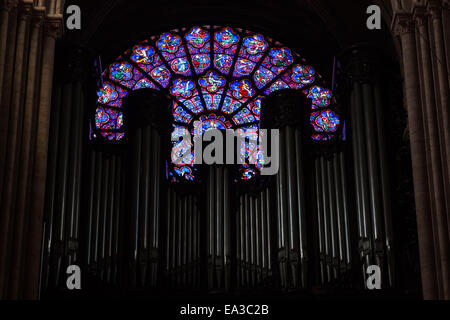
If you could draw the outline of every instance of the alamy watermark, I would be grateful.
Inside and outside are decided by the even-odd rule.
[[[202,127],[202,122],[196,121],[193,126],[197,128],[192,135],[188,130],[175,130],[172,134],[172,140],[176,145],[172,150],[172,163],[175,165],[195,165],[204,164],[208,165],[217,164],[252,164],[260,168],[261,175],[274,175],[278,173],[279,165],[279,129],[273,129],[268,130],[262,129],[249,129],[245,130],[241,129],[233,130],[232,129],[222,130],[214,128],[205,131],[197,129]]]

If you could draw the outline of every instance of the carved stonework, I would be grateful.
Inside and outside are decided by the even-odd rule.
[[[395,36],[400,36],[400,37],[405,34],[414,32],[415,28],[415,23],[412,14],[402,12],[400,13],[395,13],[392,23],[392,27],[391,28]]]
[[[428,19],[430,15],[426,7],[422,6],[417,6],[419,7],[415,7],[413,12],[413,16],[415,19],[418,26],[422,26],[427,24],[428,23]]]
[[[56,15],[52,15],[48,14],[45,20],[45,27],[44,31],[45,35],[54,38],[55,40],[59,38],[62,35],[63,31],[63,16],[58,14]]]
[[[45,18],[45,8],[33,8],[32,17],[32,27],[34,28],[38,28],[42,25]]]
[[[19,13],[18,18],[22,20],[28,20],[30,17],[32,13],[33,7],[33,1],[24,1],[20,3],[19,8]]]

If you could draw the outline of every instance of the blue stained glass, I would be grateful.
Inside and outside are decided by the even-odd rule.
[[[174,59],[170,64],[172,70],[176,73],[187,76],[190,76],[191,74],[189,63],[187,59],[185,58],[176,58],[178,59]]]
[[[133,90],[137,90],[141,89],[146,88],[156,89],[159,90],[150,80],[146,79],[143,79],[136,83],[136,84],[133,88]]]
[[[220,55],[216,55],[214,62],[215,67],[224,74],[228,74],[230,70],[232,65],[233,59],[231,56],[223,54],[218,54]]]
[[[115,63],[110,66],[110,69],[111,79],[121,81],[125,81],[130,80],[133,76],[133,70],[132,66],[128,63]]]
[[[182,28],[153,37],[133,47],[108,67],[103,74],[104,86],[98,92],[98,106],[96,110],[94,127],[97,131],[91,137],[102,137],[112,142],[124,139],[125,132],[102,132],[102,130],[118,130],[123,127],[124,119],[120,109],[108,108],[104,106],[121,108],[125,97],[132,91],[147,88],[157,89],[168,88],[163,92],[173,99],[173,112],[174,120],[187,126],[195,120],[201,120],[211,127],[231,128],[259,121],[261,112],[261,99],[272,92],[286,88],[299,89],[312,101],[312,109],[324,108],[335,102],[331,91],[314,83],[321,77],[291,50],[259,34],[227,27],[195,26],[191,28]],[[339,116],[331,108],[311,115],[311,124],[317,132],[310,138],[315,141],[326,141],[336,138],[340,122]],[[181,174],[188,177],[195,172],[194,166],[184,166],[171,171],[175,175]],[[255,166],[247,168],[249,177],[261,167],[259,163]],[[235,113],[231,121],[228,117]]]
[[[200,113],[204,111],[204,109],[202,105],[200,97],[197,95],[191,99],[183,101],[183,104],[192,112],[196,114]]]
[[[152,78],[161,84],[161,86],[166,87],[167,87],[170,81],[171,75],[170,71],[165,67],[163,65],[152,70],[151,74]]]
[[[241,107],[242,103],[238,101],[227,95],[224,100],[224,102],[222,108],[222,112],[224,112],[226,114],[230,114],[234,112]]]
[[[239,38],[239,36],[230,28],[228,27],[223,29],[215,34],[215,39],[221,46],[222,47],[226,49],[229,48],[238,42]]]
[[[194,181],[195,179],[193,168],[188,166],[178,166],[180,167],[175,166],[174,169],[175,173],[180,177],[184,178],[186,180],[190,181]]]
[[[314,141],[329,141],[333,139],[334,137],[329,135],[319,134],[315,134],[311,136]]]
[[[255,95],[255,91],[252,87],[250,81],[245,79],[246,80],[231,82],[230,86],[233,96],[237,99],[249,98]]]
[[[249,123],[256,121],[258,120],[253,116],[248,108],[244,108],[236,114],[233,118],[234,122],[238,125]]]
[[[274,78],[274,74],[269,70],[265,68],[262,67],[256,71],[253,77],[253,78],[258,89],[260,89],[262,88]]]
[[[257,34],[250,37],[246,37],[244,40],[243,45],[249,55],[256,55],[263,52],[267,49],[268,45],[263,36]]]
[[[154,50],[152,47],[148,46],[136,46],[133,48],[133,52],[131,56],[131,60],[139,64],[148,64],[152,63],[153,60]]]
[[[178,51],[178,49],[181,45],[181,39],[179,36],[170,34],[171,33],[165,33],[161,35],[160,39],[157,43],[159,50],[169,53],[174,53]]]
[[[118,92],[115,89],[113,85],[109,83],[105,83],[103,88],[99,91],[97,93],[98,97],[98,101],[99,103],[106,104],[111,101],[116,100],[119,96]]]
[[[311,99],[312,99],[313,104],[313,108],[321,107],[325,107],[329,105],[331,102],[332,94],[330,90],[317,86],[313,86],[309,91],[308,95],[306,96]]]
[[[194,27],[186,36],[186,40],[193,46],[196,48],[200,48],[204,46],[209,40],[209,33],[201,28],[199,27]]]
[[[246,76],[250,74],[253,70],[256,64],[253,62],[246,59],[239,59],[236,64],[235,69],[233,76],[238,77]]]
[[[316,132],[336,132],[338,127],[340,123],[339,117],[331,110],[322,110],[324,111],[319,111],[312,114],[310,120],[313,127]]]
[[[199,82],[202,87],[207,89],[208,92],[213,93],[217,92],[220,88],[224,87],[225,83],[226,83],[225,79],[213,71],[209,71],[204,77],[200,78]]]
[[[313,83],[315,79],[314,77],[315,73],[314,69],[308,66],[297,65],[293,67],[292,72],[292,80],[297,83],[300,83],[306,85]]]
[[[180,122],[188,124],[192,120],[192,116],[188,113],[181,107],[175,102],[174,101],[173,112],[174,119],[176,122]]]
[[[192,58],[193,65],[195,69],[197,74],[199,74],[206,70],[210,65],[210,59],[209,55],[201,54],[197,54],[199,55],[194,55]]]
[[[273,92],[284,89],[288,89],[289,87],[286,83],[280,80],[279,80],[272,84],[269,89],[268,89],[264,92],[268,95]]]
[[[177,97],[188,98],[192,96],[194,92],[195,86],[194,82],[191,80],[175,79],[173,83],[170,93]]]
[[[254,101],[249,104],[249,107],[254,115],[257,116],[258,120],[261,113],[261,97],[259,97],[254,100]]]
[[[216,94],[210,94],[206,92],[202,92],[205,101],[206,107],[208,110],[218,110],[222,98],[222,94],[223,90],[222,90]]]

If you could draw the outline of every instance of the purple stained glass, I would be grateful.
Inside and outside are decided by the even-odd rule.
[[[224,100],[224,102],[222,108],[222,112],[224,112],[226,114],[230,114],[234,112],[242,106],[242,103],[227,95]]]
[[[110,66],[110,71],[111,79],[121,81],[125,81],[130,80],[133,76],[133,70],[132,66],[128,63],[115,63]]]
[[[232,91],[233,96],[237,99],[249,98],[253,96],[255,94],[255,90],[253,89],[249,80],[245,79],[246,80],[236,81],[232,83],[231,83],[230,87]]]
[[[250,37],[246,37],[244,40],[243,45],[249,55],[256,55],[263,52],[267,49],[268,45],[263,36],[256,34]]]
[[[167,87],[171,77],[170,71],[166,68],[163,65],[152,70],[151,74],[152,78],[156,80],[158,82],[164,87]]]
[[[261,67],[261,68],[256,71],[253,77],[253,78],[258,89],[260,89],[262,88],[274,78],[274,74],[269,70]]]
[[[170,34],[171,33],[165,33],[160,36],[160,40],[157,43],[158,49],[165,52],[169,53],[173,53],[177,52],[181,44],[181,39],[179,36]]]
[[[331,102],[332,94],[330,90],[317,86],[313,86],[309,91],[307,95],[308,98],[312,99],[314,109],[315,108],[320,107],[324,107],[328,106]]]
[[[111,141],[118,141],[125,138],[124,132],[102,132],[102,130],[117,130],[123,127],[123,116],[121,110],[105,106],[121,108],[124,99],[131,91],[146,88],[158,89],[167,88],[163,93],[172,98],[174,120],[187,126],[195,120],[218,122],[227,128],[259,121],[261,110],[261,99],[275,91],[287,88],[299,89],[312,100],[313,109],[328,107],[334,101],[331,91],[315,84],[320,77],[315,70],[291,50],[270,39],[248,31],[226,27],[195,26],[191,28],[182,28],[153,37],[133,47],[107,68],[103,74],[105,86],[98,91],[98,106],[95,116],[96,137],[102,136]],[[316,142],[339,136],[335,133],[339,126],[339,116],[330,109],[327,117],[322,114],[314,119],[313,127],[318,130],[312,138]],[[227,117],[233,115],[232,121]],[[258,170],[257,165],[252,170]],[[192,171],[196,168],[189,166]]]
[[[293,61],[293,57],[290,50],[287,48],[275,48],[270,50],[270,56],[272,65],[279,67],[284,67],[290,65]]]
[[[210,59],[209,55],[203,54],[197,54],[199,55],[194,55],[192,58],[192,62],[197,74],[199,74],[206,70],[210,65]]]
[[[227,27],[220,31],[215,34],[215,39],[220,45],[222,47],[226,49],[229,48],[238,42],[239,38],[239,37],[231,28]]]
[[[196,48],[200,48],[202,47],[208,42],[210,37],[208,32],[199,27],[194,27],[186,36],[186,40],[193,46]]]
[[[106,104],[111,101],[116,100],[119,96],[118,92],[115,89],[113,85],[109,83],[105,83],[103,88],[98,92],[97,91],[98,98],[98,102],[104,104]]]
[[[215,67],[224,74],[228,74],[230,70],[231,66],[233,62],[233,58],[231,56],[223,54],[218,54],[220,55],[216,55],[214,62]]]
[[[339,117],[331,110],[322,110],[324,111],[319,111],[312,114],[310,120],[313,127],[316,132],[336,132],[338,127],[340,123]]]
[[[224,87],[225,83],[226,83],[225,79],[213,71],[209,71],[204,77],[200,78],[199,82],[202,87],[207,89],[208,92],[213,93],[217,92],[220,88]]]
[[[133,88],[133,90],[137,90],[146,88],[157,89],[158,89],[150,80],[146,79],[143,79],[136,83],[136,84]]]
[[[173,83],[173,85],[170,91],[172,95],[176,96],[177,97],[188,98],[192,96],[195,88],[195,83],[191,80],[175,79]]]
[[[273,92],[284,89],[288,89],[289,87],[286,83],[280,80],[278,80],[270,86],[271,87],[264,92],[268,95]]]
[[[170,65],[172,70],[176,73],[187,76],[190,76],[191,74],[189,63],[187,59],[185,58],[177,58],[172,61]]]
[[[250,74],[253,70],[256,64],[253,62],[249,60],[245,59],[238,59],[236,63],[235,70],[233,76],[238,77],[246,76]]]
[[[131,60],[139,64],[148,64],[152,63],[153,60],[154,50],[152,47],[148,46],[142,46],[138,45],[133,48],[133,52],[131,56]]]

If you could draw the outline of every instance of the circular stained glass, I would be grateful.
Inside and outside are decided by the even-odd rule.
[[[322,83],[316,82],[320,77],[312,66],[305,64],[305,60],[291,49],[263,35],[247,30],[222,26],[194,26],[166,32],[137,44],[109,66],[104,73],[104,84],[98,91],[98,107],[94,113],[96,137],[108,143],[123,140],[126,136],[123,125],[127,120],[123,115],[122,105],[124,99],[131,91],[146,88],[152,88],[160,91],[172,98],[171,108],[177,128],[184,128],[190,132],[203,132],[212,128],[225,129],[239,128],[243,129],[254,128],[258,129],[261,110],[261,100],[272,92],[288,88],[301,90],[311,101],[311,124],[313,141],[328,141],[336,137],[340,122],[338,113],[334,112],[332,104],[334,100],[332,92]],[[191,163],[181,166],[173,166],[172,174],[182,180],[195,181],[195,168]],[[260,167],[251,168],[247,167],[244,171],[243,178],[250,179],[255,176]],[[245,152],[246,157],[260,157],[262,153]],[[187,157],[189,161],[194,160],[192,155]]]

